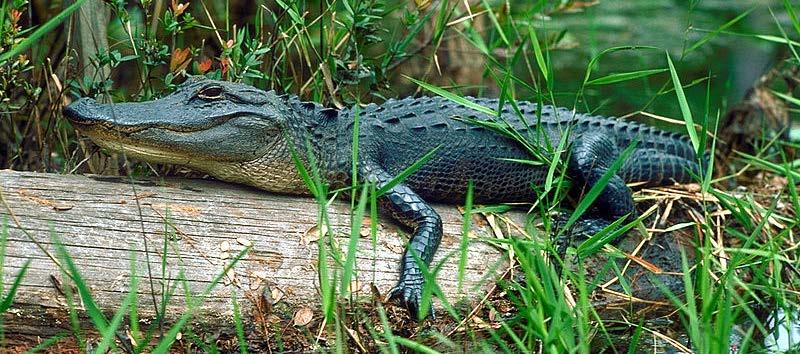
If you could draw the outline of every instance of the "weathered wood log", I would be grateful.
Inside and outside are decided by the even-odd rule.
[[[321,244],[346,252],[349,239],[350,203],[334,202],[329,207],[331,243],[318,240],[318,205],[310,198],[276,195],[236,185],[204,180],[173,179],[138,181],[127,179],[5,171],[0,171],[0,221],[8,230],[3,279],[7,290],[26,260],[31,262],[5,321],[6,331],[45,335],[69,324],[64,292],[69,290],[69,281],[59,287],[54,279],[67,279],[55,264],[61,261],[54,245],[54,234],[62,242],[88,284],[100,309],[110,313],[117,309],[129,291],[132,263],[139,278],[138,314],[144,318],[154,315],[154,302],[161,302],[162,279],[179,286],[167,306],[167,316],[178,317],[187,309],[180,279],[185,279],[191,294],[201,294],[241,250],[252,246],[212,291],[197,312],[195,320],[210,326],[229,324],[232,317],[231,293],[236,293],[244,313],[253,307],[252,300],[268,286],[271,300],[285,303],[294,308],[319,305],[318,250]],[[437,280],[451,304],[469,294],[473,300],[485,293],[481,288],[492,284],[496,274],[503,270],[504,261],[500,251],[474,238],[492,232],[491,227],[473,222],[462,291],[458,292],[457,279],[463,216],[455,207],[437,205],[444,222],[444,237],[433,264],[444,261]],[[400,258],[408,232],[382,216],[378,224],[377,243],[373,246],[366,220],[357,248],[356,275],[351,287],[358,295],[370,295],[371,283],[384,295],[394,286],[398,278]],[[512,217],[521,220],[522,213],[511,213]],[[162,277],[162,258],[166,267]]]

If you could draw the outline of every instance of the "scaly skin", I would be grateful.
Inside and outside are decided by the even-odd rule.
[[[594,231],[620,217],[632,218],[635,212],[631,192],[625,183],[644,182],[647,186],[687,181],[700,170],[693,150],[686,137],[639,124],[571,112],[561,108],[518,101],[519,114],[507,103],[497,119],[442,98],[408,98],[357,109],[334,110],[239,84],[192,78],[171,95],[151,102],[102,105],[88,99],[80,99],[65,109],[65,117],[99,145],[147,161],[186,165],[226,181],[248,184],[268,191],[297,194],[308,194],[291,157],[292,148],[308,165],[309,146],[320,170],[333,188],[348,187],[353,179],[375,183],[378,189],[433,149],[439,148],[430,160],[402,182],[389,189],[380,199],[381,207],[414,231],[401,264],[401,279],[390,295],[417,317],[424,282],[420,262],[429,265],[442,237],[442,220],[428,202],[461,203],[464,199],[468,182],[473,181],[475,203],[517,202],[532,201],[537,197],[532,185],[544,183],[548,166],[526,164],[511,160],[530,160],[535,152],[548,159],[567,130],[566,173],[580,188],[589,188],[601,178],[625,147],[637,140],[636,149],[605,187],[582,224],[584,230]],[[530,150],[517,141],[475,122],[501,122],[527,140]],[[359,122],[358,176],[351,176],[353,129],[356,114]],[[498,100],[469,98],[473,102],[491,109],[498,109]]]

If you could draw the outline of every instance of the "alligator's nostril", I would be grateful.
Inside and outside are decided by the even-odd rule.
[[[93,107],[98,103],[90,98],[81,98],[63,109],[63,115],[72,122],[76,123],[87,124],[96,123],[100,118]]]

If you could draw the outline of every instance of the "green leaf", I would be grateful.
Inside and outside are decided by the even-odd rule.
[[[22,41],[16,46],[13,47],[7,52],[0,54],[0,63],[1,63],[23,52],[29,47],[37,42],[46,34],[53,30],[71,14],[81,6],[85,0],[76,0],[74,3],[55,16],[35,31],[27,38]]]
[[[682,86],[676,70],[668,52],[665,52],[667,59],[674,87],[681,111],[683,116],[687,131],[693,145],[693,147],[696,152],[700,151],[700,140],[694,125],[694,121]]]
[[[616,73],[612,74],[588,81],[585,85],[602,85],[626,81],[649,76],[667,71],[669,69],[646,69],[648,70],[643,70],[631,72]]]

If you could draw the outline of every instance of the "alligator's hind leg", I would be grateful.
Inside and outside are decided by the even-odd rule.
[[[440,217],[433,208],[405,184],[401,183],[394,186],[382,196],[379,202],[382,208],[389,211],[394,219],[413,229],[412,236],[401,261],[401,272],[400,279],[396,287],[390,292],[390,298],[399,302],[409,310],[411,317],[417,319],[421,302],[424,279],[419,262],[429,265],[442,237],[442,223]],[[361,169],[362,176],[366,181],[375,183],[377,188],[382,188],[394,177],[375,164],[364,164]],[[428,314],[432,314],[430,307]]]
[[[588,132],[573,141],[568,169],[569,176],[587,191],[595,185],[619,156],[619,149],[613,141],[601,133]],[[601,193],[594,202],[593,207],[603,218],[616,219],[626,216],[631,220],[636,214],[631,192],[619,174],[614,174]]]
[[[663,151],[651,148],[635,150],[622,166],[617,174],[621,176],[625,182],[647,182],[644,184],[649,186],[666,185],[674,182],[683,183],[690,182],[693,175],[699,175],[701,171],[698,163],[680,156],[663,152]]]

